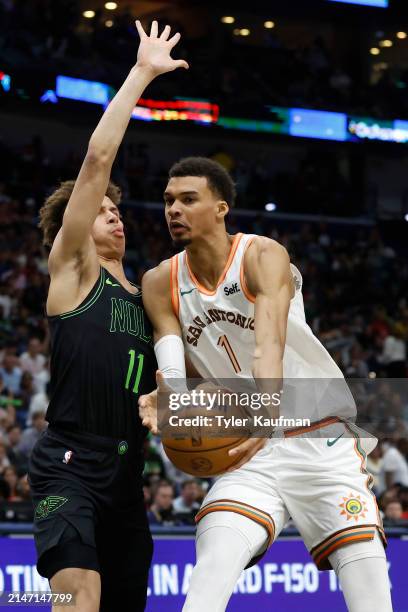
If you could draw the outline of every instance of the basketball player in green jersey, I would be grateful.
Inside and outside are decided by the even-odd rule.
[[[109,180],[112,166],[135,104],[148,84],[157,76],[188,65],[184,61],[172,59],[170,54],[181,35],[170,36],[169,25],[158,36],[158,24],[154,20],[149,37],[136,21],[140,39],[137,62],[105,112],[90,139],[87,153],[76,181],[64,182],[47,201],[41,211],[41,227],[44,233],[44,242],[50,246],[49,267],[51,279],[47,303],[47,312],[51,333],[51,398],[47,416],[49,428],[33,450],[29,474],[35,509],[34,533],[38,556],[38,572],[50,580],[52,592],[73,594],[74,603],[70,610],[81,612],[145,610],[148,572],[152,553],[152,544],[144,507],[141,476],[143,467],[142,448],[146,432],[138,416],[137,401],[139,394],[150,389],[154,380],[155,363],[150,326],[143,309],[140,291],[127,280],[122,263],[125,250],[124,228],[118,210],[120,192]]]

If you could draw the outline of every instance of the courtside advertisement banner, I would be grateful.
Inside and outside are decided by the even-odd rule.
[[[344,612],[344,601],[334,571],[318,572],[302,542],[298,538],[289,540],[278,540],[268,552],[259,564],[243,572],[227,609],[230,612],[247,612],[254,609],[299,612],[314,612],[319,609],[335,612]],[[194,539],[169,538],[155,540],[155,552],[150,573],[147,612],[179,612],[182,608],[195,559]],[[48,591],[48,582],[37,574],[35,567],[35,550],[33,538],[0,538],[0,593],[19,592],[21,596],[25,592]],[[408,541],[390,537],[387,552],[394,612],[408,612],[408,584],[406,580],[406,560],[408,552]],[[36,607],[51,611],[51,606],[36,604],[31,606],[17,605],[18,609],[28,611]],[[5,605],[3,596],[0,608]]]

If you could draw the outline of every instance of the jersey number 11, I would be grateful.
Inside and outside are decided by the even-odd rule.
[[[137,356],[138,362],[137,369],[135,377],[135,381],[133,385],[132,392],[136,394],[138,393],[143,368],[144,360],[144,354],[138,354]],[[127,389],[129,389],[130,384],[135,364],[135,352],[134,348],[129,350],[130,359],[126,378],[125,387]]]

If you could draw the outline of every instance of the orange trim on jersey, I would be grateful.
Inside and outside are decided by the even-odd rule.
[[[179,318],[179,301],[178,278],[178,255],[176,255],[171,258],[170,281],[171,300],[173,311],[177,318]]]
[[[224,280],[233,260],[240,241],[243,235],[242,233],[238,233],[234,238],[228,258],[226,264],[222,273],[217,283],[215,290],[211,291],[204,287],[197,279],[191,269],[189,265],[188,259],[187,252],[185,252],[184,257],[188,272],[191,280],[198,290],[206,295],[211,296],[215,295],[217,290],[220,285]]]
[[[305,433],[311,432],[326,426],[340,421],[339,417],[328,417],[321,420],[311,424],[312,425],[285,431],[284,434],[285,437],[290,437],[299,435]]]
[[[240,282],[242,290],[245,296],[251,303],[255,303],[256,297],[250,292],[245,279],[244,264],[245,254],[248,248],[255,238],[254,235],[247,243],[245,247],[241,262],[240,271]]]

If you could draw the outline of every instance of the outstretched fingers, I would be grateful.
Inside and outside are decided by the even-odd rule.
[[[172,36],[168,41],[169,44],[172,49],[179,41],[181,37],[181,34],[178,32]]]
[[[158,36],[158,22],[155,20],[154,19],[151,26],[150,37],[154,37],[157,38]]]
[[[164,41],[167,41],[169,37],[171,31],[171,27],[168,25],[166,25],[161,35],[160,34],[160,39]]]
[[[139,34],[141,40],[147,37],[147,35],[139,20],[136,20],[135,24]]]

